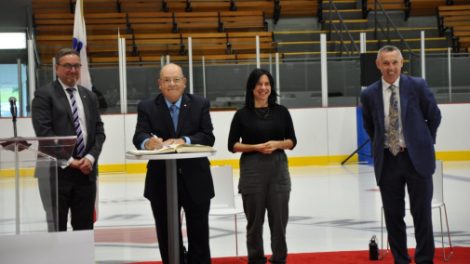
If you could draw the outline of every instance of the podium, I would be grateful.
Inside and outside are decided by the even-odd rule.
[[[8,138],[0,138],[0,185],[2,192],[0,203],[0,235],[38,233],[57,230],[58,208],[57,168],[65,164],[72,155],[76,140],[76,136],[63,136],[59,137],[34,137],[24,138],[20,137]]]
[[[198,158],[212,156],[216,152],[199,152],[195,153],[182,153],[160,154],[138,155],[127,153],[125,158],[133,160],[165,160],[166,172],[167,207],[168,235],[168,254],[170,263],[180,263],[179,246],[179,234],[178,230],[179,226],[178,217],[178,204],[177,181],[177,159],[183,159]]]

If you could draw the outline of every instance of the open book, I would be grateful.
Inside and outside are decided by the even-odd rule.
[[[215,152],[215,149],[213,147],[204,145],[196,144],[170,144],[172,145],[167,145],[162,147],[162,148],[154,150],[131,150],[127,152],[134,155],[146,155],[157,154],[178,153],[184,153],[205,152]]]

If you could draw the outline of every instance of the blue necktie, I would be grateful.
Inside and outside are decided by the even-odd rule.
[[[79,121],[78,108],[76,100],[73,91],[74,93],[75,88],[68,88],[66,89],[69,95],[71,104],[72,115],[75,131],[77,136],[77,140],[75,148],[75,156],[78,157],[83,157],[85,149],[84,139],[83,134]]]
[[[177,106],[174,104],[172,104],[169,109],[170,110],[170,114],[173,122],[175,132],[176,132],[178,123],[179,110]]]

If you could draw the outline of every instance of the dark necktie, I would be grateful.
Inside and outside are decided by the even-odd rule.
[[[170,113],[173,123],[175,132],[176,132],[178,123],[178,119],[179,113],[178,107],[174,104],[172,104],[169,109],[170,109]]]
[[[389,116],[388,142],[388,146],[391,153],[396,156],[400,152],[399,137],[399,112],[398,105],[397,90],[395,84],[388,87],[391,91],[390,101]]]
[[[77,136],[77,140],[75,150],[75,156],[78,157],[83,157],[85,149],[84,139],[79,120],[78,109],[77,103],[73,91],[74,93],[75,88],[68,88],[66,89],[69,95],[71,104],[72,115],[75,131]]]

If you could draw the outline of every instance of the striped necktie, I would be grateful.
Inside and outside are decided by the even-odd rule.
[[[400,152],[399,135],[399,112],[398,105],[397,90],[395,84],[388,87],[391,91],[390,101],[389,116],[388,142],[388,146],[391,153],[396,156]]]
[[[81,158],[84,154],[85,150],[85,144],[84,139],[79,120],[78,109],[77,103],[74,94],[74,88],[68,88],[66,89],[69,95],[71,104],[72,115],[75,131],[77,136],[77,140],[75,148],[75,157]]]

